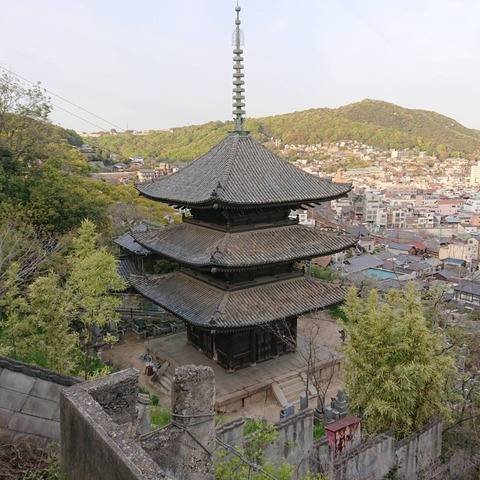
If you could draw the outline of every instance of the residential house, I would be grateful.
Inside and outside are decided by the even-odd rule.
[[[437,199],[436,212],[437,213],[443,216],[454,215],[460,211],[463,203],[463,201],[459,199]]]
[[[474,305],[480,305],[480,282],[470,281],[463,281],[454,287],[454,297],[457,301],[470,303]]]
[[[383,263],[383,261],[374,255],[367,254],[365,255],[355,256],[348,259],[345,262],[344,268],[347,273],[351,273],[358,272],[372,268],[376,268],[380,267]]]
[[[141,183],[145,182],[152,181],[156,178],[156,173],[154,169],[140,169],[137,173],[137,177],[139,182]]]
[[[140,156],[133,156],[129,158],[129,159],[132,166],[143,166],[144,164],[144,158]]]
[[[465,267],[471,270],[473,262],[475,253],[478,256],[478,249],[476,253],[475,251],[475,247],[473,243],[464,243],[459,242],[446,244],[441,245],[439,249],[439,259],[444,261],[453,259],[462,261],[459,263],[465,262]]]

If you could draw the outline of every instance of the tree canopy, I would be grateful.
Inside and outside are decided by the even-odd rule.
[[[286,144],[307,144],[330,143],[345,141],[355,141],[383,149],[402,149],[409,148],[442,158],[462,155],[471,158],[476,158],[480,152],[480,132],[463,126],[453,119],[434,112],[408,109],[386,102],[366,99],[360,102],[335,109],[324,108],[314,109],[254,119],[250,118],[246,120],[246,130],[273,149],[279,148],[271,139],[280,140],[280,148]],[[191,161],[209,150],[232,129],[232,122],[216,121],[201,125],[189,126],[162,131],[151,131],[146,135],[137,136],[132,134],[105,135],[88,140],[94,145],[106,152],[120,154],[124,159],[136,154],[167,161]]]
[[[368,435],[374,435],[390,429],[394,430],[398,438],[406,437],[420,428],[435,415],[441,414],[445,419],[449,418],[447,381],[454,373],[453,359],[444,354],[442,337],[430,328],[426,320],[419,292],[411,283],[405,290],[392,289],[382,299],[376,290],[372,290],[365,299],[359,298],[354,287],[349,291],[343,309],[348,321],[345,325],[347,336],[344,367],[346,392],[349,398],[351,412],[361,417],[363,426]]]
[[[27,288],[23,288],[19,275],[20,267],[18,262],[13,262],[8,269],[5,285],[5,295],[0,304],[3,308],[3,317],[0,322],[0,353],[43,366],[62,373],[82,373],[86,379],[90,373],[92,364],[91,350],[94,345],[94,327],[102,328],[119,319],[115,309],[118,305],[119,298],[111,295],[112,291],[119,291],[125,287],[125,282],[118,276],[115,258],[102,247],[98,246],[99,236],[92,221],[84,220],[72,241],[66,259],[67,268],[63,275],[52,271],[38,277]],[[102,341],[108,343],[114,339],[105,334]]]

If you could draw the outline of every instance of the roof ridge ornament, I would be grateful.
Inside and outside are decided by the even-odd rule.
[[[241,21],[239,16],[241,9],[237,1],[237,5],[235,8],[237,15],[235,22],[236,26],[232,36],[233,51],[234,55],[233,60],[235,62],[233,66],[234,71],[233,76],[233,104],[234,132],[239,133],[244,132],[245,108],[244,84],[243,61],[244,60],[243,55],[244,36],[242,31],[240,28]]]

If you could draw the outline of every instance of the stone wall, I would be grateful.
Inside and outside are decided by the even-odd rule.
[[[31,365],[4,357],[0,357],[0,444],[12,443],[27,438],[38,446],[44,446],[47,442],[60,440],[60,393],[64,388],[79,383],[80,380],[55,373],[37,366]]]

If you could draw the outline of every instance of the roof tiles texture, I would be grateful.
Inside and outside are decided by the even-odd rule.
[[[341,302],[345,297],[346,289],[341,286],[327,283],[312,277],[305,276],[235,291],[226,291],[179,272],[169,274],[144,277],[131,277],[131,283],[143,295],[186,321],[195,325],[212,328],[229,329],[244,328],[267,323],[329,306]]]
[[[246,208],[255,206],[283,204],[285,205],[324,201],[345,195],[352,189],[350,184],[332,182],[309,174],[297,168],[268,149],[250,135],[232,133],[216,145],[208,152],[175,174],[152,182],[137,185],[137,189],[146,196],[170,204],[190,206],[210,206],[216,204],[225,206]]]
[[[350,248],[356,243],[357,239],[340,231],[316,229],[299,225],[294,225],[265,229],[254,230],[243,232],[226,232],[187,223],[183,223],[173,227],[160,229],[152,229],[146,232],[134,233],[135,240],[146,248],[152,251],[188,265],[199,267],[219,267],[229,268],[257,266],[292,261],[296,259],[309,258],[332,254]]]

